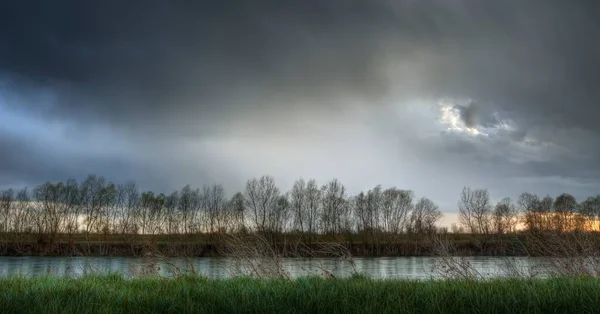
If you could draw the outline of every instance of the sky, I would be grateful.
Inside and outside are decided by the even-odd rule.
[[[599,1],[532,0],[528,1],[431,0],[177,1],[8,1],[0,3],[0,188],[17,188],[73,178],[81,180],[91,172],[120,183],[134,179],[141,188],[166,193],[185,185],[222,184],[230,195],[242,189],[247,179],[271,174],[284,192],[299,178],[316,178],[321,185],[336,177],[353,193],[380,185],[412,190],[435,201],[445,213],[455,212],[462,187],[487,188],[494,200],[530,192],[542,195],[568,192],[580,199],[600,193],[600,40]]]

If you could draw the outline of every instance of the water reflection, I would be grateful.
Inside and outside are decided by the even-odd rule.
[[[0,276],[22,275],[29,276],[50,274],[59,276],[76,277],[89,274],[105,274],[113,272],[121,273],[127,276],[134,276],[135,270],[153,263],[153,259],[143,258],[103,257],[0,257]],[[355,270],[373,278],[399,278],[416,279],[435,278],[441,276],[434,269],[436,257],[390,257],[386,258],[355,258]],[[210,278],[226,278],[235,274],[236,265],[235,261],[225,258],[198,258],[192,259],[172,258],[166,261],[157,262],[155,266],[160,267],[160,275],[171,276],[177,273],[176,268],[180,271],[192,268],[197,272]],[[325,268],[338,277],[350,276],[354,267],[349,263],[331,259],[316,259],[292,258],[284,260],[284,267],[293,277],[320,274]],[[493,277],[506,275],[507,269],[506,264],[507,258],[491,257],[467,257],[466,260],[481,274],[486,277]],[[525,271],[538,268],[542,262],[538,259],[522,257],[510,258],[511,264]]]

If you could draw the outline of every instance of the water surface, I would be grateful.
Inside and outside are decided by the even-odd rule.
[[[32,276],[49,274],[58,276],[77,277],[88,274],[105,274],[113,272],[117,272],[129,277],[140,274],[143,269],[157,269],[160,274],[166,276],[172,276],[177,272],[176,267],[183,272],[193,269],[194,271],[210,278],[227,278],[239,274],[239,266],[235,260],[227,258],[195,258],[191,259],[173,258],[162,260],[147,258],[115,257],[0,257],[0,276],[4,277],[14,275]],[[283,260],[283,267],[292,277],[321,274],[323,270],[329,271],[338,277],[348,276],[355,270],[372,278],[394,278],[415,279],[438,278],[443,277],[443,272],[438,265],[440,261],[440,257],[379,257],[377,258],[354,258],[354,267],[349,262],[332,259],[316,258],[291,258]],[[472,267],[484,277],[494,277],[505,276],[509,273],[507,263],[518,266],[519,271],[531,272],[542,265],[541,260],[527,257],[465,257],[463,261],[470,263]]]

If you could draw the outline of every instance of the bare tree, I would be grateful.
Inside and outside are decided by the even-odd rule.
[[[322,215],[321,219],[323,231],[324,233],[333,234],[338,234],[342,231],[344,223],[343,218],[348,217],[349,211],[348,212],[349,207],[346,199],[346,190],[344,185],[336,179],[334,179],[322,187]]]
[[[115,185],[112,193],[111,198],[106,207],[104,218],[105,221],[102,223],[105,234],[109,233],[116,234],[120,232],[120,217],[122,210],[125,206],[126,198],[126,190],[124,185]]]
[[[22,251],[27,238],[27,234],[31,232],[35,227],[34,214],[34,209],[27,187],[17,192],[12,213],[12,229],[14,230],[13,245],[18,251]]]
[[[81,203],[82,213],[84,216],[85,234],[87,246],[87,253],[90,254],[90,233],[98,233],[106,227],[102,223],[107,215],[107,209],[114,200],[116,193],[116,186],[112,183],[105,184],[105,178],[94,175],[89,175],[82,183],[79,190]]]
[[[282,234],[285,230],[287,226],[289,219],[289,208],[290,204],[288,198],[285,196],[280,196],[277,200],[276,206],[269,216],[269,229],[277,234]]]
[[[213,185],[209,186],[205,185],[202,190],[201,197],[201,207],[206,216],[207,227],[207,231],[211,234],[224,231],[228,217],[226,215],[226,202],[224,188],[220,185]]]
[[[192,190],[188,184],[181,191],[178,206],[178,210],[181,216],[183,224],[183,234],[190,234],[192,230],[195,223],[195,217],[199,207],[200,201],[200,196],[198,190]]]
[[[381,191],[381,186],[377,185],[374,189],[367,191],[367,193],[362,192],[357,195],[352,202],[357,225],[357,230],[362,236],[362,240],[364,244],[370,243],[372,251],[380,249],[379,242],[380,238],[379,234],[381,230],[380,225],[380,219],[384,220],[384,223],[390,222],[385,219],[392,216],[384,216],[387,214],[393,214],[389,212],[384,212],[383,208],[385,208],[383,193]],[[387,205],[391,206],[393,205],[388,203]],[[388,206],[387,209],[391,209]]]
[[[400,190],[394,187],[384,190],[382,197],[383,197],[381,211],[382,228],[384,232],[395,235],[400,234],[406,225],[408,215],[412,210],[414,205],[413,202],[413,191]]]
[[[34,192],[35,202],[37,209],[37,222],[39,235],[48,235],[50,243],[53,243],[66,217],[61,202],[61,191],[63,187],[62,183],[53,184],[48,182],[35,188]]]
[[[30,232],[34,227],[32,220],[33,217],[32,212],[33,211],[30,196],[27,188],[24,188],[17,193],[15,201],[14,208],[12,212],[13,217],[11,221],[12,223],[12,229],[17,233]]]
[[[6,249],[5,244],[10,241],[10,236],[9,232],[12,224],[14,203],[14,193],[12,189],[4,191],[0,191],[0,248],[4,250]]]
[[[494,225],[495,229],[498,234],[512,233],[516,231],[516,229],[518,222],[518,216],[519,214],[517,208],[514,204],[510,198],[505,198],[497,203],[494,209]]]
[[[543,229],[544,220],[543,216],[542,203],[538,196],[531,193],[525,192],[520,195],[517,202],[521,210],[524,214],[524,223],[527,229],[531,231],[537,231]],[[551,200],[550,205],[553,204]]]
[[[130,235],[138,233],[138,229],[137,216],[139,211],[140,203],[140,196],[139,191],[137,187],[134,182],[129,182],[119,188],[122,189],[123,197],[123,206],[119,208],[118,219],[119,232],[123,235]]]
[[[169,236],[169,240],[171,234],[176,234],[178,230],[177,225],[178,227],[179,219],[177,209],[179,202],[179,195],[178,191],[175,191],[165,198],[165,205],[166,227],[166,232]]]
[[[293,214],[293,228],[297,231],[302,233],[306,232],[306,227],[307,227],[305,222],[307,214],[307,203],[306,182],[302,178],[294,182],[290,196],[290,207]]]
[[[410,221],[410,232],[418,234],[430,233],[435,233],[436,229],[436,224],[442,216],[442,214],[437,205],[432,201],[427,198],[423,197],[417,201],[411,214]]]
[[[480,234],[489,235],[492,230],[492,208],[488,192],[486,189],[478,189],[472,190],[466,186],[462,191],[460,200],[458,204],[459,210],[459,219],[461,224],[472,234]]]
[[[103,196],[105,187],[105,181],[103,177],[98,177],[95,175],[89,175],[82,183],[80,188],[82,209],[83,211],[85,222],[85,233],[89,234],[95,229],[99,219],[102,216],[104,208]]]
[[[241,192],[237,192],[230,200],[229,205],[232,217],[232,229],[235,231],[240,231],[245,229],[245,215],[246,209],[244,196]]]
[[[68,179],[65,184],[61,186],[59,200],[62,206],[62,215],[64,215],[64,230],[69,238],[69,242],[73,242],[72,235],[79,231],[79,222],[81,207],[81,196],[77,182],[75,179]]]
[[[545,231],[549,231],[553,229],[553,224],[554,198],[548,195],[547,195],[542,199],[540,200],[537,208],[539,215],[540,219],[541,219],[539,227]]]
[[[352,199],[352,201],[354,212],[357,222],[357,230],[363,237],[363,242],[367,241],[367,237],[370,233],[371,228],[372,230],[371,221],[369,218],[368,199],[366,194],[362,191]]]
[[[578,204],[576,200],[571,194],[563,193],[556,198],[554,204],[554,212],[555,210],[553,229],[558,232],[578,230],[582,229],[583,225],[582,221],[576,219],[578,215],[575,215],[578,210]]]
[[[142,192],[141,196],[139,209],[137,217],[140,224],[141,232],[143,234],[153,234],[157,231],[154,223],[160,215],[161,208],[164,201],[160,196],[155,196],[152,191]]]
[[[0,192],[0,232],[5,233],[9,232],[10,228],[12,224],[11,220],[13,216],[13,211],[14,193],[12,189]]]
[[[600,194],[595,197],[590,197],[583,202],[580,206],[580,211],[583,216],[587,217],[587,224],[586,229],[593,231],[600,231],[600,226],[597,224],[600,219]]]
[[[280,194],[279,190],[275,185],[274,177],[269,176],[263,176],[258,180],[254,178],[248,181],[246,185],[245,196],[246,206],[250,211],[250,220],[256,230],[263,233],[272,231],[274,230],[270,230],[269,218],[276,209]]]
[[[373,236],[376,237],[379,230],[380,214],[380,209],[382,205],[382,197],[381,186],[377,185],[374,189],[367,191],[367,218],[369,222],[370,230]]]
[[[322,215],[322,190],[318,186],[317,181],[313,179],[309,180],[306,186],[306,213],[305,217],[306,219],[305,226],[306,224],[306,229],[309,235],[309,244],[311,244],[313,235],[317,232],[317,229],[319,224],[319,220]]]
[[[167,219],[166,215],[165,206],[166,201],[167,197],[163,193],[159,193],[161,194],[156,195],[152,204],[150,215],[150,231],[149,229],[151,235],[159,234],[163,234],[165,231]]]

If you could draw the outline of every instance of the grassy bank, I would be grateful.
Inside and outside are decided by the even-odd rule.
[[[188,277],[169,280],[156,278],[127,280],[116,275],[103,277],[89,277],[78,279],[55,278],[51,277],[0,279],[0,307],[3,313],[22,313],[26,312],[49,313],[193,313],[298,313],[302,312],[321,313],[586,313],[597,312],[600,307],[600,281],[589,278],[562,278],[543,280],[500,280],[475,282],[454,280],[442,281],[429,281],[371,280],[360,278],[333,280],[317,278],[300,278],[292,281],[280,280],[262,280],[242,278],[227,280],[212,280]]]

